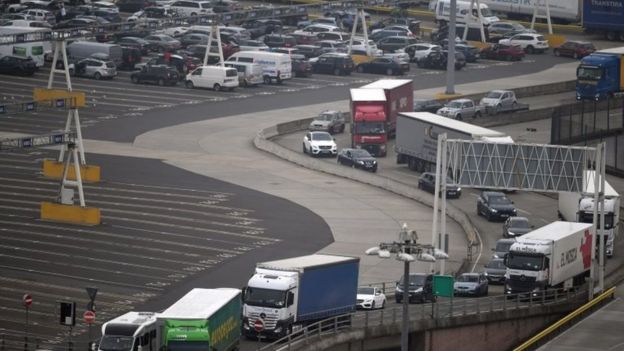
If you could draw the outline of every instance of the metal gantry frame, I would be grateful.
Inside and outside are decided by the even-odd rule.
[[[352,31],[348,47],[348,54],[351,55],[354,37],[356,34],[359,20],[361,21],[365,48],[367,56],[373,56],[370,49],[368,36],[367,29],[367,25],[365,17],[364,8],[358,8],[356,13],[352,27]]]
[[[441,229],[445,235],[446,223],[446,178],[450,178],[453,185],[466,187],[547,192],[586,192],[584,186],[588,182],[587,171],[594,170],[594,193],[594,201],[593,224],[595,235],[592,239],[592,263],[589,282],[589,298],[604,290],[604,250],[605,246],[604,223],[604,200],[606,156],[605,151],[605,143],[600,143],[593,147],[586,147],[520,143],[500,143],[477,140],[448,140],[445,132],[438,137],[432,237],[432,243],[435,243],[438,227],[438,221],[442,220]],[[596,257],[596,238],[598,238],[598,257]],[[438,213],[441,205],[442,214],[439,220]],[[444,265],[440,271],[444,273]]]
[[[531,29],[534,29],[535,23],[537,18],[546,19],[548,28],[548,33],[553,34],[551,19],[550,12],[550,7],[549,0],[533,0],[533,12],[531,24]],[[540,13],[540,6],[542,1],[545,9],[543,14]]]

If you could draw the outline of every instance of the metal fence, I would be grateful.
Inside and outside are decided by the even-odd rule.
[[[460,298],[439,300],[435,303],[415,305],[410,306],[409,317],[411,322],[418,321],[475,315],[481,315],[504,311],[525,310],[533,307],[574,303],[579,304],[586,301],[588,292],[584,289],[564,292],[557,290],[550,290],[537,296],[527,295],[502,295],[480,298]],[[276,350],[296,350],[305,345],[312,344],[332,335],[349,331],[379,326],[396,326],[398,331],[402,318],[402,307],[398,304],[396,307],[338,316],[312,324],[259,349],[263,351]]]
[[[624,127],[624,106],[622,97],[613,97],[600,101],[582,100],[570,105],[562,106],[554,110],[551,123],[551,144],[570,145],[582,145],[589,146],[599,142],[605,142],[607,146],[607,172],[619,175],[624,175]]]

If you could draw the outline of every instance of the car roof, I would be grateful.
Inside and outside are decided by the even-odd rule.
[[[455,99],[450,102],[472,102],[472,100],[465,98],[461,98],[463,99]]]
[[[488,196],[506,196],[503,192],[491,191],[483,191],[482,194]]]
[[[501,93],[511,93],[509,92],[513,93],[513,91],[509,90],[493,90],[489,91],[490,93],[494,92]]]

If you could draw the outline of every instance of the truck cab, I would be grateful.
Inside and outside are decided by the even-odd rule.
[[[622,76],[624,73],[624,61],[622,58],[624,54],[624,48],[617,48],[608,50],[601,50],[583,58],[577,70],[576,93],[577,100],[602,100],[613,94],[624,90],[624,80]]]
[[[386,107],[386,97],[383,89],[351,89],[352,137],[352,147],[366,149],[372,156],[385,156],[387,152],[386,147],[387,139],[386,120],[387,122]]]
[[[618,230],[620,202],[618,197],[616,198],[605,198],[604,203],[604,210],[605,214],[604,223],[605,249],[605,254],[609,257],[613,257],[615,236],[616,236]],[[593,223],[594,199],[591,197],[584,197],[579,202],[578,221],[585,223]],[[600,215],[598,215],[597,228],[598,228],[597,233],[600,234]],[[600,242],[596,241],[596,249],[598,250]],[[597,241],[600,237],[598,234],[597,236]]]
[[[551,251],[548,244],[537,241],[524,241],[515,243],[511,246],[510,250],[505,256],[504,260],[507,270],[505,277],[505,294],[533,292],[538,292],[546,288],[548,275],[548,268],[550,267]]]

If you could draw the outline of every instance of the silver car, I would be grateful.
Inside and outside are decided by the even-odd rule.
[[[494,258],[485,265],[485,271],[484,273],[488,280],[490,284],[497,283],[504,283],[505,279],[506,267],[504,264],[504,260],[499,258]]]
[[[114,62],[109,60],[110,61],[101,60],[93,58],[87,58],[70,65],[69,68],[70,74],[77,76],[93,78],[97,80],[104,79],[111,79],[117,75],[116,67]]]
[[[314,131],[325,131],[329,133],[340,133],[344,132],[345,126],[345,121],[340,111],[324,111],[311,122],[309,126],[309,130]]]
[[[480,296],[487,296],[488,292],[488,280],[484,273],[463,273],[454,283],[454,294],[457,296],[465,295]]]
[[[507,90],[494,90],[489,92],[480,100],[480,104],[495,113],[499,112],[504,109],[512,107],[517,105],[517,100],[514,92]]]
[[[463,120],[465,118],[476,118],[481,116],[481,106],[475,105],[473,101],[469,99],[457,99],[449,102],[442,108],[437,111],[436,114],[447,117],[459,120]]]

